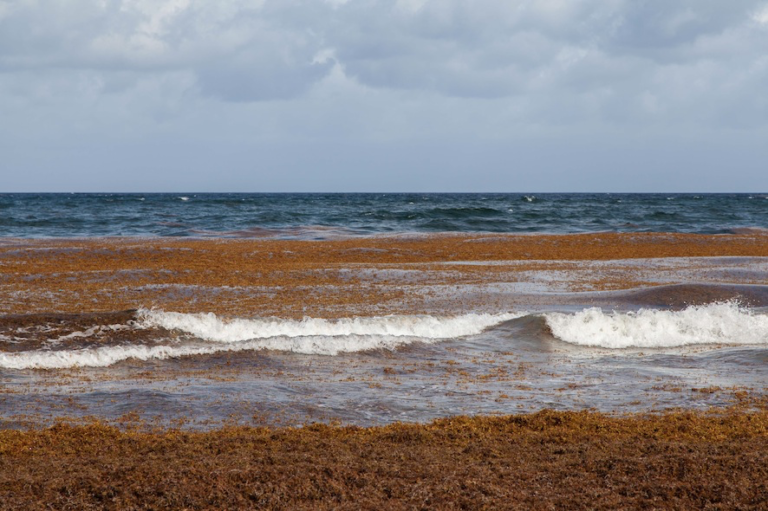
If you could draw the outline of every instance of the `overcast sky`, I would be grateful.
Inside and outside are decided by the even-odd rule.
[[[0,0],[0,191],[762,191],[768,191],[768,1],[741,0],[214,0]]]

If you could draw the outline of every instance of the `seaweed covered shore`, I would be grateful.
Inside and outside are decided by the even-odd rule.
[[[160,358],[113,359],[110,364],[6,367],[0,375],[0,509],[765,509],[768,504],[768,421],[764,348],[729,345],[735,335],[723,335],[723,345],[635,351],[584,348],[556,338],[535,313],[483,333],[482,338],[330,356],[261,349]],[[463,313],[556,310],[565,315],[589,307],[620,308],[625,319],[643,306],[671,318],[690,305],[724,302],[725,325],[751,325],[768,303],[768,237],[762,231],[728,235],[641,233],[598,233],[578,235],[466,235],[379,237],[329,240],[117,239],[5,240],[0,246],[0,335],[4,360],[132,349],[203,346],[206,339],[175,327],[139,325],[139,315],[149,310],[224,325],[267,319],[292,324],[307,317],[325,321],[389,321],[388,315],[450,317]]]
[[[684,412],[616,417],[599,413],[544,411],[529,415],[497,417],[453,417],[426,424],[399,424],[370,428],[316,425],[293,428],[226,428],[204,432],[169,430],[120,429],[98,423],[74,426],[61,423],[47,429],[0,432],[0,509],[522,509],[764,509],[768,498],[768,410],[727,410],[705,413]]]
[[[420,235],[322,240],[280,240],[156,238],[12,239],[0,244],[0,283],[5,299],[0,304],[0,314],[112,312],[151,306],[179,312],[211,312],[226,316],[330,317],[486,309],[509,310],[510,306],[526,307],[543,299],[539,291],[561,292],[626,290],[670,284],[711,282],[766,285],[765,273],[737,268],[714,275],[708,258],[728,258],[737,264],[740,258],[768,257],[768,235],[757,233],[725,235],[706,235],[655,233],[592,233],[567,235]],[[515,288],[501,297],[492,291],[500,285]],[[470,301],[462,300],[456,291],[472,288]],[[681,298],[689,302],[698,302],[695,293]]]

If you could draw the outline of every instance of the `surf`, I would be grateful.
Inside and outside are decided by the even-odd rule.
[[[678,311],[651,309],[641,309],[636,312],[606,312],[599,308],[588,308],[575,313],[550,312],[544,315],[547,325],[555,338],[568,343],[583,346],[613,349],[636,348],[668,348],[699,345],[768,345],[768,316],[742,306],[734,301],[724,302],[691,306]]]
[[[96,328],[74,332],[56,339],[56,348],[7,353],[0,353],[0,368],[13,369],[59,369],[75,367],[105,367],[129,359],[144,360],[215,354],[219,352],[270,350],[312,355],[335,355],[380,349],[394,350],[402,346],[418,342],[429,343],[475,335],[491,327],[522,316],[525,313],[480,314],[471,313],[454,316],[406,315],[343,318],[332,320],[320,318],[306,318],[299,320],[275,318],[221,318],[212,313],[183,313],[141,309],[130,323],[130,331],[125,333],[125,341],[120,345],[82,347],[79,343],[98,332]],[[132,332],[147,330],[157,331],[157,344],[131,344]],[[73,345],[67,346],[65,340],[73,341]]]

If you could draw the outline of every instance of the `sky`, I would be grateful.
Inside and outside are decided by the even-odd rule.
[[[768,1],[727,0],[0,0],[0,192],[192,191],[203,192],[527,192],[768,192]]]

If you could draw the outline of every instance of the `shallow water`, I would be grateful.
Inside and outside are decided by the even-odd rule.
[[[486,243],[502,235],[425,237],[412,233],[403,237],[325,242],[240,240],[178,241],[136,239],[58,240],[0,240],[0,428],[47,424],[59,417],[152,423],[203,428],[229,423],[286,425],[325,420],[362,425],[426,420],[459,414],[505,414],[550,408],[564,410],[591,408],[617,413],[766,402],[768,355],[768,257],[742,257],[746,254],[765,255],[764,235],[694,237],[644,236],[645,254],[674,253],[686,256],[634,259],[641,235],[558,237],[543,244],[534,236],[507,237],[505,244]],[[243,229],[240,205],[207,202],[207,196],[196,211],[227,207],[236,212],[218,227]],[[599,243],[619,247],[610,260],[578,260]],[[740,257],[686,257],[705,243],[720,246],[710,254],[733,253]],[[567,238],[580,238],[570,251],[554,253],[569,260],[546,259]],[[348,208],[347,227],[362,199],[332,199]],[[521,204],[555,204],[550,198],[521,200]],[[194,196],[174,202],[173,209],[198,200]],[[88,236],[101,233],[100,226],[85,226]],[[99,205],[110,196],[81,198]],[[45,229],[27,235],[72,233]],[[499,260],[520,246],[514,261]],[[478,197],[450,197],[446,200],[481,201]],[[558,228],[579,230],[584,226],[560,223]],[[482,250],[461,251],[467,242]],[[337,252],[319,255],[336,242]],[[131,229],[143,230],[141,222],[130,221]],[[491,216],[485,209],[471,215]],[[664,251],[673,243],[680,251]]]
[[[335,421],[366,426],[401,421],[422,421],[458,414],[505,414],[550,408],[559,410],[592,409],[619,413],[677,408],[700,409],[733,405],[746,395],[765,396],[768,376],[768,314],[764,306],[750,307],[731,302],[676,309],[654,305],[662,292],[625,292],[620,296],[633,305],[622,312],[590,307],[550,305],[535,312],[516,311],[505,315],[466,315],[462,317],[390,317],[318,322],[272,321],[265,331],[265,320],[223,320],[211,315],[181,315],[150,311],[104,315],[17,316],[5,323],[2,342],[0,412],[5,427],[49,423],[57,417],[95,417],[110,421],[135,421],[203,428],[229,423],[293,425],[317,421]],[[172,349],[203,349],[207,354],[180,356],[159,354],[110,360],[85,355],[100,350],[114,354],[128,347],[161,347]],[[41,360],[53,353],[62,353],[58,369],[10,368],[12,362]],[[600,346],[580,346],[580,330],[594,340],[605,334]],[[555,321],[570,323],[570,333],[551,328]],[[752,286],[754,296],[765,296],[765,286]],[[615,339],[634,339],[636,346],[626,347]]]

